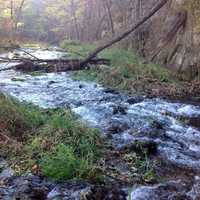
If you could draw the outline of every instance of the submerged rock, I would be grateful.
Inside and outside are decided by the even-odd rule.
[[[107,88],[102,91],[105,93],[118,94],[119,94],[119,92],[111,88]]]
[[[131,200],[199,200],[200,198],[200,178],[196,177],[193,183],[183,182],[182,180],[172,181],[171,181],[153,186],[142,186],[138,188],[133,190],[131,194]]]
[[[25,177],[21,176],[23,177],[12,177],[7,179],[5,183],[1,188],[0,193],[0,200],[1,198],[4,200],[16,199],[31,200],[42,200],[46,199],[49,189],[49,188],[53,187],[53,185],[38,177],[34,176]]]
[[[127,99],[127,103],[131,104],[132,105],[143,101],[145,99],[142,97],[131,97]]]
[[[186,194],[187,188],[185,184],[180,182],[181,181],[177,181],[175,182],[170,182],[157,185],[153,186],[143,186],[138,188],[131,193],[131,200],[169,200],[167,199],[174,200],[190,200],[190,198],[188,198]]]
[[[130,128],[129,127],[129,126],[126,122],[124,123],[116,120],[115,122],[114,120],[110,122],[107,129],[106,129],[109,134],[118,134]]]
[[[8,168],[6,169],[4,169],[0,174],[0,181],[3,181],[7,179],[8,178],[12,177],[14,175],[14,171],[12,169]]]
[[[116,106],[117,105],[113,106],[113,113],[114,115],[119,114],[126,115],[127,113],[126,111],[127,109],[128,108],[122,105],[118,105]]]

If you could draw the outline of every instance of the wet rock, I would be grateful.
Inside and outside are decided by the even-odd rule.
[[[180,181],[175,181],[177,182],[170,182],[161,184],[154,186],[146,186],[140,187],[132,192],[131,195],[131,200],[189,200],[191,199],[186,196],[186,192],[187,188],[185,184]]]
[[[66,200],[87,200],[87,196],[91,191],[91,185],[87,184],[88,183],[74,182],[71,182],[67,183],[59,184],[55,187],[48,193],[47,198],[49,200],[55,200],[59,199]]]
[[[84,86],[85,85],[81,84],[79,86],[80,89],[84,88]]]
[[[59,199],[66,200],[126,200],[127,195],[125,191],[119,188],[115,187],[107,187],[90,185],[85,183],[70,183],[72,184],[67,183],[65,184],[60,184],[58,185],[48,194],[47,199],[50,200],[55,200]]]
[[[131,105],[142,102],[144,99],[143,97],[130,97],[127,101],[127,103],[131,104]]]
[[[185,182],[181,181],[183,180],[171,181],[153,186],[142,186],[138,188],[133,190],[131,194],[131,200],[146,200],[148,199],[155,200],[199,200],[200,198],[200,179],[199,177],[195,177],[194,183]]]
[[[143,140],[139,141],[137,140],[135,141],[131,144],[128,145],[124,148],[127,149],[129,151],[133,151],[139,154],[142,154],[147,153],[149,155],[155,155],[157,152],[157,146],[156,142],[155,142],[152,140]]]
[[[45,181],[39,177],[33,176],[25,177],[21,176],[23,177],[12,177],[7,179],[7,180],[0,191],[0,198],[7,200],[13,199],[26,200],[45,200],[47,196],[49,190],[52,186],[51,184]]]
[[[8,164],[5,159],[4,159],[0,157],[0,174],[4,169],[8,168]]]
[[[13,176],[14,175],[14,171],[12,169],[8,168],[6,169],[4,169],[0,174],[0,180],[3,181]]]
[[[127,194],[125,191],[117,186],[97,186],[87,183],[79,181],[70,181],[63,183],[58,183],[50,182],[40,177],[34,176],[29,176],[27,177],[24,176],[20,177],[14,177],[8,178],[4,185],[0,187],[0,199],[5,200],[9,200],[13,199],[18,200],[72,200],[126,200]]]
[[[159,130],[163,130],[164,128],[164,124],[160,121],[156,121],[154,120],[151,125],[154,129]]]
[[[126,115],[127,113],[127,108],[126,107],[122,105],[117,105],[119,106],[115,105],[117,106],[113,106],[113,113],[114,115],[119,114]]]
[[[8,166],[7,162],[3,159],[1,157],[0,162],[0,182],[3,182],[7,179],[13,176],[14,175],[14,171],[10,168]]]
[[[116,134],[121,133],[126,130],[129,129],[129,125],[126,123],[118,121],[112,121],[111,123],[110,121],[109,127],[106,129],[109,134]]]
[[[87,200],[127,200],[127,194],[122,188],[121,190],[119,186],[100,187],[96,186],[98,187],[93,187],[91,190],[91,191],[90,195],[87,196]],[[85,200],[84,198],[83,200]]]
[[[195,179],[194,185],[193,185],[191,190],[187,193],[187,197],[188,197],[192,200],[199,200],[200,198],[200,177],[196,176]]]
[[[57,82],[55,81],[49,81],[48,84],[49,85],[55,84]]]
[[[102,91],[105,93],[118,94],[119,94],[119,92],[115,90],[110,88],[107,88]]]
[[[187,122],[186,123],[190,126],[196,127],[196,128],[200,129],[200,117],[192,117],[187,119],[186,118]]]
[[[74,102],[74,104],[76,107],[80,107],[83,106],[83,103],[80,101],[76,101],[78,102]],[[68,106],[69,108],[70,110],[70,106]]]

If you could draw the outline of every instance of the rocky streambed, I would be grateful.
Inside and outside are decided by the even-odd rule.
[[[109,183],[104,186],[99,186],[88,183],[71,181],[64,183],[54,183],[43,178],[31,175],[27,176],[16,177],[6,169],[0,175],[0,199],[91,199],[123,199],[140,200],[153,199],[157,200],[174,199],[181,199],[196,200],[200,199],[200,114],[200,107],[197,105],[188,104],[177,102],[171,102],[157,98],[153,99],[149,99],[142,97],[129,96],[101,86],[92,82],[74,81],[69,73],[56,73],[42,74],[39,76],[33,76],[10,70],[0,72],[0,91],[10,95],[24,102],[30,102],[44,108],[69,108],[80,117],[80,119],[92,127],[100,129],[103,137],[111,143],[111,148],[119,152],[133,152],[138,150],[138,146],[148,149],[148,156],[158,161],[156,169],[160,177],[155,184],[138,185],[132,178],[127,184],[116,181],[113,185]],[[63,52],[48,50],[34,50],[29,49],[30,52],[37,56],[48,58],[63,56]],[[117,165],[123,165],[119,158],[112,161],[115,168],[119,168],[123,171],[122,167]],[[0,64],[0,69],[5,68],[15,63],[8,64]],[[21,56],[25,56],[21,53],[17,52]]]

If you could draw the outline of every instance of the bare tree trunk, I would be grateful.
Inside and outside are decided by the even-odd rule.
[[[11,13],[10,18],[11,23],[10,38],[10,42],[13,43],[14,43],[14,9],[13,0],[10,0],[10,15]]]
[[[104,15],[101,19],[98,24],[97,29],[95,34],[96,40],[101,39],[100,32],[102,31],[101,27],[102,29],[102,25],[106,17],[106,15]]]
[[[78,24],[77,19],[75,7],[74,0],[71,0],[71,10],[73,17],[74,25],[76,33],[76,38],[78,41],[80,37],[78,36],[80,35],[79,32]]]
[[[15,20],[13,21],[15,21],[14,24],[14,35],[16,35],[17,29],[18,28],[18,24],[20,17],[22,13],[23,5],[24,7],[25,0],[22,0],[16,14]]]
[[[136,19],[139,21],[141,18],[142,5],[142,1],[141,0],[137,0],[136,11]],[[140,49],[141,51],[141,34],[140,30],[136,33],[137,41],[136,42],[138,51],[140,52],[138,53],[141,53]]]
[[[108,3],[108,0],[105,0],[105,6],[107,10],[110,24],[112,33],[112,37],[116,36],[115,35],[114,25],[111,11],[111,2],[109,1]]]
[[[148,20],[164,6],[168,1],[169,0],[161,0],[152,10],[151,12],[144,17],[135,25],[128,30],[123,33],[109,42],[99,47],[94,51],[85,59],[80,63],[82,67],[83,66],[86,65],[90,60],[97,56],[97,54],[104,50],[105,49],[120,41],[125,38],[134,31]]]
[[[10,39],[11,43],[15,43],[16,38],[15,38],[17,30],[18,23],[20,18],[23,6],[24,6],[25,0],[22,0],[19,7],[15,13],[14,5],[14,1],[12,0],[10,0],[10,11],[11,15],[10,18],[11,22]]]

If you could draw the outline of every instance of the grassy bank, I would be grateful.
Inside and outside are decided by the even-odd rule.
[[[62,110],[43,110],[31,105],[25,105],[20,103],[1,94],[0,97],[0,136],[1,140],[0,151],[1,156],[5,157],[13,169],[19,174],[31,172],[44,175],[50,177],[55,180],[78,179],[86,179],[93,180],[97,178],[98,176],[96,169],[95,169],[97,162],[101,156],[101,150],[103,147],[102,140],[100,139],[98,131],[87,127],[78,120],[70,111]]]
[[[74,78],[78,80],[82,80],[97,81],[107,87],[111,87],[118,90],[122,90],[128,92],[129,94],[144,95],[151,97],[164,97],[174,99],[188,99],[192,97],[192,100],[196,100],[200,99],[200,91],[198,88],[199,83],[194,82],[188,82],[184,75],[173,72],[162,66],[148,62],[139,56],[132,50],[125,50],[117,47],[113,47],[105,50],[99,54],[99,57],[108,58],[111,62],[111,66],[91,66],[91,70],[80,71],[74,73]],[[95,49],[95,45],[83,44],[78,43],[69,41],[64,41],[61,45],[65,50],[71,52],[73,57],[78,57],[83,58],[90,52]]]
[[[149,160],[146,153],[148,150],[139,146],[139,153],[131,152],[119,152],[117,157],[115,152],[109,145],[109,141],[107,142],[100,138],[99,131],[89,128],[82,123],[69,111],[61,109],[47,110],[41,109],[32,105],[23,104],[0,93],[0,157],[5,158],[8,163],[17,175],[31,173],[48,177],[54,180],[59,181],[74,179],[80,180],[97,181],[106,181],[108,177],[125,183],[130,182],[149,183],[156,182],[157,178],[154,169],[154,162]],[[117,168],[113,167],[113,163],[116,159],[125,164],[129,168],[128,177]]]

